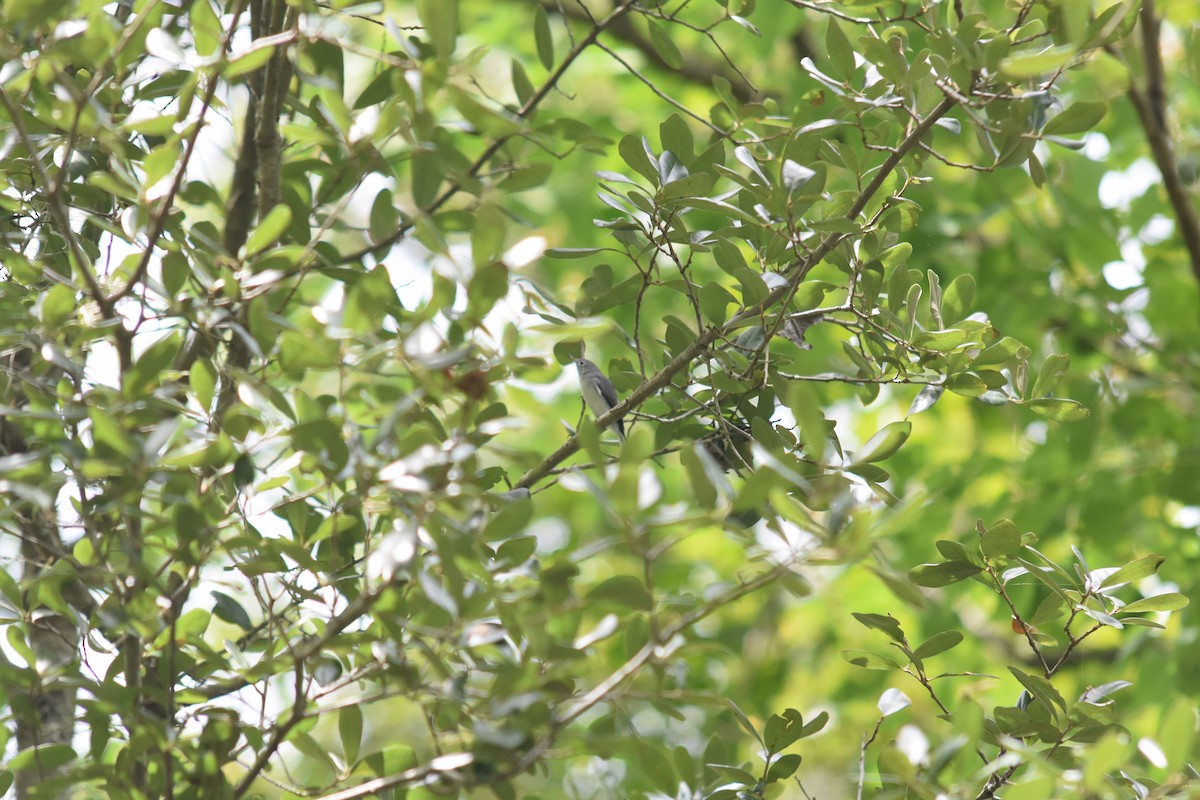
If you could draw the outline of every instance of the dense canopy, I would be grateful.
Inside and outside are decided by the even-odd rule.
[[[1188,603],[1200,580],[1200,235],[1195,182],[1200,173],[1200,8],[1183,0],[384,0],[60,0],[0,4],[0,357],[0,697],[5,707],[3,789],[25,798],[457,797],[540,798],[1148,798],[1193,792],[1200,625]],[[583,407],[574,361],[586,357],[610,378],[620,403],[597,419]]]

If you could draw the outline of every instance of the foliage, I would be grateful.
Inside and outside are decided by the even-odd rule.
[[[1170,57],[1181,38],[1195,42],[1196,11],[1136,2],[941,2],[420,0],[386,5],[272,0],[65,2],[0,6],[3,241],[0,512],[11,569],[0,572],[7,760],[1,783],[21,797],[465,796],[530,797],[1148,797],[1188,790],[1195,735],[1194,695],[1197,622],[1183,609],[1194,589],[1200,436],[1195,425],[1200,232],[1190,188],[1200,62]],[[624,401],[597,421],[581,414],[571,366],[586,348]],[[630,435],[622,445],[604,433],[621,416]]]

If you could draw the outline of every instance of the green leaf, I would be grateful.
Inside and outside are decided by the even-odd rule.
[[[411,190],[414,201],[419,208],[428,208],[436,198],[444,177],[441,161],[434,150],[424,147],[413,149],[411,163],[412,163]]]
[[[502,543],[496,550],[495,563],[507,566],[516,567],[527,562],[536,551],[537,541],[535,537],[530,536],[510,539]]]
[[[522,128],[522,121],[505,110],[491,107],[482,103],[471,93],[460,87],[452,85],[445,90],[457,110],[476,128],[496,138],[508,137],[520,132]]]
[[[660,141],[663,149],[675,153],[684,164],[691,164],[694,156],[694,137],[688,124],[679,113],[674,113],[660,124]]]
[[[415,0],[418,17],[440,58],[448,59],[454,51],[456,38],[458,33],[458,0]]]
[[[702,313],[707,321],[714,324],[723,324],[728,317],[727,310],[729,305],[736,303],[736,299],[725,287],[715,282],[711,282],[699,290],[698,294]]]
[[[191,274],[191,267],[186,257],[183,253],[176,251],[168,253],[163,257],[161,271],[163,284],[169,296],[173,297],[177,295],[184,285],[187,279]]]
[[[393,235],[399,226],[399,212],[395,204],[392,191],[386,188],[378,192],[372,205],[369,217],[368,233],[371,243],[377,243]]]
[[[839,651],[839,656],[852,665],[868,669],[882,670],[900,669],[900,663],[889,656],[880,655],[868,651],[856,649],[844,649]]]
[[[781,168],[781,183],[790,196],[800,190],[817,174],[815,170],[805,167],[790,159],[785,159]]]
[[[913,656],[918,659],[925,659],[952,649],[962,642],[964,638],[960,632],[951,630],[941,632],[929,638],[913,651]]]
[[[363,714],[360,706],[356,704],[344,706],[338,711],[337,717],[339,736],[345,761],[348,765],[353,765],[357,760],[362,740],[363,726]]]
[[[519,103],[523,106],[527,105],[531,98],[535,97],[536,91],[521,62],[514,58],[511,63],[511,80],[513,85],[514,91]]]
[[[303,369],[307,368],[326,369],[334,367],[339,362],[339,352],[337,342],[315,333],[289,330],[283,332],[281,337],[280,354],[281,362],[285,369]]]
[[[1022,53],[1005,59],[1001,64],[1001,69],[1005,76],[1016,79],[1032,78],[1056,71],[1068,62],[1076,53],[1075,48],[1068,46],[1059,46],[1035,53]]]
[[[1108,576],[1102,583],[1100,588],[1104,589],[1111,588],[1143,579],[1156,573],[1166,558],[1155,554],[1151,554],[1130,562]]]
[[[974,277],[968,274],[956,276],[943,290],[942,309],[943,320],[949,324],[958,323],[968,315],[974,299],[976,285]]]
[[[1055,388],[1068,369],[1070,360],[1069,356],[1061,354],[1052,354],[1046,358],[1035,382],[1032,390],[1028,396],[1032,399],[1040,399],[1052,394]]]
[[[911,416],[927,410],[935,405],[945,392],[945,386],[931,384],[923,387],[914,399],[910,405],[907,415]]]
[[[249,630],[254,626],[248,614],[239,602],[227,594],[213,590],[211,593],[215,601],[213,613],[220,620],[236,625],[244,630]]]
[[[974,361],[972,365],[977,368],[1001,365],[1012,359],[1024,360],[1030,356],[1030,349],[1014,338],[1006,336],[983,351]]]
[[[685,471],[692,494],[701,507],[712,510],[716,505],[717,495],[716,489],[701,459],[700,449],[704,446],[697,441],[694,448],[684,447],[680,453],[680,459]]]
[[[43,744],[27,748],[19,752],[9,760],[6,766],[10,772],[33,771],[44,771],[53,770],[70,763],[76,759],[77,755],[69,745],[63,744]]]
[[[1148,612],[1175,611],[1189,605],[1190,599],[1183,594],[1172,592],[1161,594],[1135,601],[1120,609],[1118,613],[1125,614]]]
[[[367,756],[365,761],[372,774],[378,777],[393,775],[416,766],[417,759],[414,751],[410,746],[402,744],[389,744],[381,751]]]
[[[953,329],[920,332],[912,340],[913,346],[937,352],[948,353],[960,348],[966,343],[974,341],[975,337],[967,330]]]
[[[716,212],[731,220],[735,219],[754,224],[761,222],[754,217],[736,206],[726,202],[704,197],[689,197],[686,204],[698,210],[704,210]]]
[[[768,754],[779,753],[800,738],[804,723],[801,713],[793,708],[788,708],[782,715],[774,714],[768,719],[764,729],[763,736]]]
[[[969,562],[957,561],[948,561],[932,564],[922,564],[909,571],[909,579],[916,585],[933,588],[947,586],[967,579],[981,572],[982,568]]]
[[[627,135],[621,139],[618,145],[618,152],[628,166],[644,177],[651,181],[654,186],[658,186],[660,182],[658,166],[652,161],[642,138],[631,135]]]
[[[220,21],[209,0],[195,0],[188,11],[188,29],[192,34],[197,52],[204,57],[210,57],[215,54],[224,34]]]
[[[56,284],[47,291],[42,300],[41,313],[42,322],[49,329],[56,329],[73,316],[76,308],[76,292],[71,288],[62,284]]]
[[[1021,547],[1021,535],[1019,530],[1010,519],[1002,519],[986,530],[981,539],[981,551],[985,557],[990,558],[1009,556],[1016,552]]]
[[[287,229],[291,222],[292,216],[290,207],[281,203],[272,208],[264,218],[257,225],[245,244],[245,251],[248,256],[255,254],[274,244]]]
[[[726,697],[725,701],[741,726],[761,744],[765,747],[762,737],[749,718],[744,712],[733,700]]]
[[[605,602],[641,610],[650,610],[654,604],[651,595],[642,581],[634,576],[624,575],[618,575],[607,579],[587,593],[587,601],[592,602]]]
[[[1039,415],[1060,422],[1077,422],[1088,418],[1090,414],[1089,410],[1076,401],[1056,398],[1044,398],[1028,401],[1025,405]]]
[[[1079,133],[1093,129],[1103,118],[1109,109],[1107,103],[1095,101],[1081,101],[1073,104],[1050,120],[1041,131],[1045,135],[1063,135]]]
[[[1167,702],[1161,716],[1157,741],[1161,746],[1167,761],[1167,773],[1173,773],[1181,769],[1191,757],[1193,743],[1196,736],[1195,711],[1194,702]]]
[[[553,171],[553,165],[547,162],[535,162],[514,167],[510,173],[500,182],[499,186],[509,192],[519,192],[538,187],[545,183]]]
[[[1124,626],[1122,622],[1113,616],[1101,610],[1085,606],[1078,608],[1082,613],[1103,625],[1121,630]]]
[[[538,57],[545,69],[549,70],[553,69],[555,60],[554,55],[554,45],[547,13],[541,5],[535,5],[534,32]]]
[[[786,780],[794,774],[801,764],[802,758],[799,754],[785,754],[778,757],[769,767],[767,773],[767,782],[772,783]]]
[[[876,614],[852,612],[852,616],[863,625],[869,628],[881,631],[897,643],[904,644],[906,640],[899,622],[889,614],[885,616]]]
[[[178,137],[171,137],[164,143],[154,148],[143,161],[144,179],[143,185],[148,188],[154,186],[162,179],[172,174],[178,165],[181,145]]]
[[[495,261],[502,253],[506,237],[506,216],[496,205],[488,203],[479,207],[476,212],[470,235],[472,261],[477,269]]]
[[[678,49],[663,26],[650,22],[648,25],[651,42],[655,51],[669,68],[679,70],[683,65],[683,59]]]
[[[481,537],[484,542],[495,542],[506,539],[526,530],[533,514],[533,503],[528,499],[518,499],[500,506],[490,517]]]
[[[217,379],[217,372],[211,361],[206,358],[199,358],[192,365],[189,371],[189,385],[201,407],[206,410],[210,408],[214,396]]]
[[[650,780],[651,784],[661,792],[673,792],[678,788],[679,780],[675,772],[674,766],[664,749],[655,743],[647,741],[638,741],[633,749],[637,763],[645,774]]]
[[[1036,627],[1060,618],[1067,613],[1067,603],[1062,594],[1051,591],[1039,604],[1033,615],[1026,622]]]
[[[827,26],[825,39],[826,53],[829,59],[830,69],[830,74],[839,80],[846,81],[854,75],[855,61],[853,48],[834,17],[830,15],[827,20]]]
[[[885,250],[877,258],[886,271],[902,267],[912,255],[913,247],[910,243],[905,242],[901,242]],[[905,272],[900,274],[908,274]]]
[[[786,401],[800,428],[800,437],[806,456],[817,463],[822,463],[828,439],[828,426],[822,410],[820,398],[811,385],[803,381],[792,381],[787,388]]]
[[[1026,673],[1016,667],[1008,666],[1008,670],[1013,674],[1026,690],[1043,704],[1048,711],[1053,711],[1054,705],[1065,711],[1067,707],[1065,700],[1055,687],[1046,679],[1040,676]]]
[[[900,449],[911,433],[913,424],[909,421],[905,420],[890,423],[879,431],[856,453],[851,465],[881,461],[888,458]]]
[[[800,734],[800,738],[804,738],[815,734],[824,729],[829,720],[829,714],[825,711],[821,711],[814,717],[804,724]]]
[[[592,247],[584,248],[552,248],[545,251],[545,255],[553,258],[568,259],[580,258],[604,251],[604,248]]]
[[[127,397],[139,398],[151,392],[163,382],[163,374],[170,366],[177,356],[182,346],[182,334],[173,333],[152,344],[137,360],[133,366],[124,376],[123,389]]]
[[[1047,569],[1024,559],[1018,558],[1018,562],[1027,569],[1028,574],[1041,582],[1057,594],[1067,598],[1066,590],[1074,588],[1071,577],[1056,564],[1051,564],[1048,572]],[[1062,584],[1053,580],[1052,573],[1064,579]],[[1031,547],[1027,549],[1034,550]]]
[[[241,55],[231,60],[222,72],[222,76],[227,82],[242,75],[264,67],[271,58],[275,50],[275,44],[253,46]]]
[[[310,733],[293,733],[288,737],[288,742],[317,765],[320,765],[331,771],[336,771],[336,765],[331,757],[329,749],[316,740]],[[332,667],[324,666],[335,662],[326,661],[314,670],[314,676],[321,685],[327,685],[337,679],[332,676]],[[328,675],[316,675],[323,667],[329,671]],[[331,678],[321,684],[321,677]]]

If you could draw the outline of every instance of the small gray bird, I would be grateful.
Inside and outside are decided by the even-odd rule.
[[[614,385],[594,363],[587,359],[579,358],[574,361],[577,368],[581,391],[585,402],[592,413],[597,418],[618,404],[618,398]],[[623,442],[625,438],[623,420],[618,420],[609,426]]]

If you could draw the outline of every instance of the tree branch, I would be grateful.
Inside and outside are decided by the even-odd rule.
[[[657,373],[635,389],[624,401],[596,419],[597,428],[603,429],[626,416],[628,412],[656,394],[668,384],[674,376],[688,366],[714,342],[739,327],[745,320],[761,315],[791,291],[792,280],[775,288],[761,302],[742,311],[722,325],[710,327],[698,333],[694,342],[682,351]],[[957,105],[954,99],[946,97],[916,126],[879,168],[871,181],[860,193],[845,216],[853,221],[865,208],[905,155],[915,148],[936,122]],[[540,464],[529,471],[515,484],[514,488],[529,488],[580,448],[580,436],[576,433]],[[794,276],[802,277],[849,235],[844,233],[833,233],[828,236],[802,261],[793,266]]]
[[[722,77],[729,81],[731,94],[740,102],[747,103],[762,99],[763,94],[745,80],[743,76],[731,70],[724,69],[717,63],[688,54],[683,56],[682,65],[678,68],[673,67],[664,60],[648,37],[640,32],[629,17],[622,17],[609,26],[608,33],[642,53],[648,61],[661,69],[706,87],[711,87],[715,77]],[[560,13],[569,20],[590,21],[584,9],[570,3],[561,3],[554,0],[540,0],[542,7],[549,13]]]
[[[593,44],[601,33],[630,11],[636,4],[636,0],[623,0],[606,18],[597,23],[589,33],[575,45],[545,82],[516,113],[517,118],[526,119],[554,89],[572,63]],[[344,256],[340,263],[349,263],[357,261],[368,255],[386,250],[404,238],[415,226],[415,220],[401,224],[395,232],[376,243]],[[486,147],[465,172],[467,177],[475,177],[506,143],[517,134],[511,134],[499,137]],[[455,181],[425,208],[420,211],[427,215],[435,213],[463,188],[463,181]]]
[[[720,608],[772,583],[794,568],[794,561],[778,565],[730,589],[718,596],[684,614],[653,637],[625,662],[589,691],[580,697],[555,719],[550,730],[537,742],[530,747],[514,765],[493,776],[491,780],[503,780],[522,773],[536,762],[553,744],[561,730],[587,711],[604,700],[655,657],[661,647],[682,632]],[[371,780],[350,788],[322,796],[319,800],[354,800],[392,788],[409,785],[445,770],[436,768],[435,761],[392,775]]]
[[[1200,221],[1191,197],[1179,173],[1172,141],[1166,125],[1165,97],[1166,93],[1164,72],[1159,44],[1160,23],[1155,13],[1154,0],[1143,0],[1141,12],[1141,26],[1147,87],[1143,90],[1132,81],[1128,93],[1148,141],[1155,162],[1162,176],[1165,190],[1175,214],[1180,234],[1188,252],[1193,276],[1200,284]]]
[[[281,187],[282,144],[278,129],[278,123],[283,101],[292,76],[292,66],[285,47],[277,47],[270,60],[261,70],[261,86],[260,105],[254,137],[258,170],[259,202],[259,218],[264,217],[280,200]],[[280,33],[296,24],[297,18],[295,9],[290,8],[281,0],[274,0],[270,8],[269,34]]]
[[[167,193],[160,201],[160,206],[154,215],[143,254],[126,285],[108,300],[114,303],[132,294],[144,278],[158,242],[164,231],[167,218],[174,205],[174,201],[186,176],[188,165],[196,149],[197,141],[204,126],[205,118],[212,105],[219,82],[217,74],[210,77],[201,102],[201,106],[191,134],[187,140],[184,152],[176,169],[175,176]],[[224,35],[220,51],[227,52],[229,45],[238,27],[238,23],[246,5],[246,0],[242,0],[235,10],[230,24]]]

